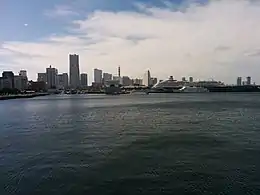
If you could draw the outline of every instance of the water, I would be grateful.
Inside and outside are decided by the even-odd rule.
[[[213,94],[159,94],[127,96],[80,95],[68,96],[50,96],[31,99],[0,101],[0,195],[17,194],[21,195],[40,194],[139,194],[260,194],[260,94]]]

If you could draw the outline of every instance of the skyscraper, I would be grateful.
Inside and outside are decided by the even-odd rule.
[[[193,77],[189,77],[189,82],[193,83],[191,82],[193,82]]]
[[[79,63],[79,56],[75,54],[70,54],[69,57],[70,74],[70,87],[75,89],[79,87],[80,87],[80,80]]]
[[[96,69],[94,69],[94,82],[97,84],[101,84],[102,82],[102,70]]]
[[[58,74],[57,77],[57,87],[60,89],[64,89],[68,88],[68,74],[66,73],[62,73],[64,74]]]
[[[81,87],[83,88],[87,88],[88,86],[88,75],[86,73],[82,73],[81,76],[81,80],[80,78],[81,83]]]
[[[149,70],[145,72],[143,80],[143,85],[148,86],[152,85],[151,84],[151,75]]]
[[[242,84],[242,77],[238,77],[237,80],[237,86],[241,86]]]
[[[112,79],[112,74],[107,73],[103,73],[103,81],[104,83],[108,81],[111,81]]]
[[[55,89],[57,86],[57,76],[58,72],[56,68],[52,68],[51,66],[48,68],[46,68],[47,85],[47,88],[50,89]]]
[[[20,76],[27,77],[27,71],[25,70],[20,70],[19,75]]]
[[[46,73],[38,73],[38,76],[37,81],[40,82],[42,81],[43,82],[47,83],[47,78]]]
[[[251,77],[249,76],[248,75],[246,83],[247,85],[251,85]]]

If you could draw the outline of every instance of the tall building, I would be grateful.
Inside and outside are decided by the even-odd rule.
[[[137,79],[133,79],[133,85],[141,86],[143,83],[142,79],[135,78]]]
[[[80,79],[79,62],[79,55],[74,54],[70,54],[69,57],[70,74],[70,87],[75,89],[79,87],[80,87]]]
[[[28,78],[24,76],[19,75],[15,75],[14,78],[14,88],[19,90],[22,91],[27,89],[28,85]]]
[[[246,82],[247,85],[251,85],[251,78],[252,77],[248,76]]]
[[[3,88],[8,89],[13,89],[14,87],[14,73],[11,71],[4,71],[2,74],[1,82],[1,86],[2,90]]]
[[[237,80],[237,86],[241,86],[242,84],[242,77],[238,77]]]
[[[87,88],[88,86],[88,75],[85,73],[86,74],[82,73],[81,76],[81,80],[80,78],[81,83],[81,87],[83,88]]]
[[[67,89],[68,87],[68,74],[66,73],[62,73],[64,74],[58,74],[57,77],[57,88],[62,89]]]
[[[125,86],[131,86],[132,84],[132,80],[127,76],[123,76],[122,79],[122,85]]]
[[[94,83],[99,84],[103,83],[102,82],[102,70],[96,69],[94,69]]]
[[[185,82],[186,82],[186,78],[184,77],[182,77],[182,81]]]
[[[154,86],[156,83],[157,85],[158,79],[154,77],[155,78],[151,78],[151,82],[150,85]]]
[[[38,76],[37,81],[39,82],[43,82],[47,83],[47,78],[46,73],[38,73]]]
[[[193,77],[189,77],[189,82],[193,83],[191,82],[193,82]]]
[[[112,74],[107,73],[103,73],[103,82],[106,83],[107,81],[111,81],[112,79]]]
[[[27,71],[25,70],[20,70],[19,75],[20,76],[27,77]]]
[[[143,80],[143,85],[148,86],[152,85],[151,84],[151,75],[149,70],[146,72],[145,72]]]
[[[58,88],[57,83],[57,76],[58,72],[56,68],[52,68],[51,66],[48,68],[46,68],[46,72],[47,84],[47,88],[50,89],[55,89],[57,86]]]

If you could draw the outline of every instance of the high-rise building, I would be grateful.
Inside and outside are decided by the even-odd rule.
[[[154,77],[155,78],[151,78],[151,82],[150,85],[153,86],[156,84],[157,84],[158,80],[158,79]]]
[[[248,75],[246,83],[247,85],[251,85],[251,77],[249,76]]]
[[[46,72],[47,84],[47,88],[50,89],[55,89],[57,86],[58,88],[57,83],[57,76],[58,72],[56,68],[52,68],[50,64],[50,67],[48,68],[46,68]]]
[[[80,78],[81,84],[81,88],[87,88],[88,86],[88,75],[86,73],[82,73],[81,76],[81,80]]]
[[[143,83],[142,79],[135,78],[137,79],[133,79],[133,85],[141,86]]]
[[[60,89],[67,89],[68,87],[68,74],[66,73],[62,73],[64,74],[58,74],[57,77],[57,88]]]
[[[69,57],[70,74],[70,87],[74,89],[78,88],[79,86],[80,88],[80,79],[79,62],[79,55],[74,54],[70,54]]]
[[[193,83],[191,82],[193,82],[193,77],[189,77],[189,82]]]
[[[242,77],[237,77],[237,86],[241,86],[242,84]]]
[[[111,81],[112,79],[112,74],[107,73],[103,73],[103,82],[106,83],[107,81]]]
[[[96,69],[94,69],[94,83],[99,84],[103,83],[102,82],[102,70]]]
[[[37,81],[39,82],[43,82],[47,83],[47,78],[46,73],[38,73],[38,76]]]
[[[151,75],[149,70],[145,72],[143,80],[143,85],[148,86],[152,85],[151,84]]]
[[[19,75],[20,76],[27,77],[27,71],[25,70],[20,70]]]
[[[19,90],[22,91],[26,89],[27,89],[28,85],[28,78],[24,76],[19,75],[15,75],[14,78],[14,88]]]
[[[182,77],[182,81],[185,82],[186,82],[186,78],[184,77]]]
[[[123,76],[122,79],[122,85],[125,86],[131,86],[132,84],[132,80],[127,76]]]
[[[11,71],[5,71],[2,73],[2,77],[1,81],[2,80],[1,84],[1,88],[12,89],[14,88],[14,73]]]

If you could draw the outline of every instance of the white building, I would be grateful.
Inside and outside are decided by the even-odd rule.
[[[143,85],[148,86],[152,85],[151,84],[151,75],[149,70],[145,72],[143,80]]]
[[[96,69],[94,69],[94,83],[99,84],[103,83],[102,82],[102,70]]]
[[[86,73],[82,73],[81,76],[81,81],[80,79],[81,83],[81,87],[83,88],[87,88],[88,86],[88,75]]]
[[[79,62],[79,56],[75,54],[71,55],[70,53],[69,58],[70,73],[70,87],[75,89],[79,87],[80,87],[80,79]]]
[[[57,76],[58,72],[56,68],[52,68],[51,66],[48,68],[46,68],[46,72],[47,84],[47,88],[49,89],[53,89],[57,87],[58,87],[57,84],[57,79],[58,81]]]

